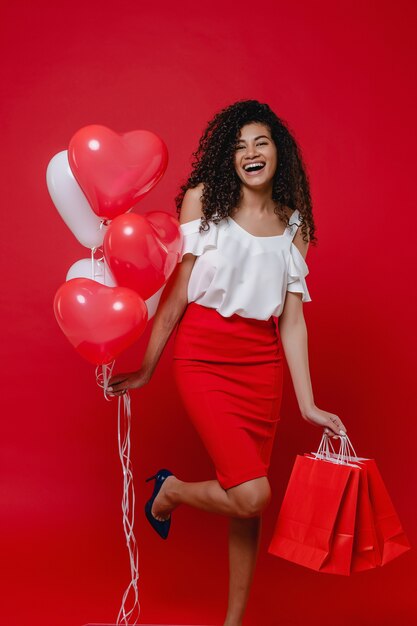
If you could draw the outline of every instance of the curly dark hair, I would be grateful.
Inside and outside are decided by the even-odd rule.
[[[209,229],[209,221],[216,223],[230,214],[232,210],[238,205],[241,193],[241,182],[236,172],[234,164],[235,149],[241,127],[249,123],[261,123],[268,127],[272,138],[277,148],[278,164],[273,180],[272,197],[276,204],[274,211],[288,226],[289,218],[284,208],[298,209],[303,219],[301,228],[303,240],[316,244],[314,219],[312,213],[312,205],[308,178],[300,149],[286,123],[277,116],[268,105],[255,100],[241,100],[220,110],[209,122],[200,139],[197,151],[193,153],[192,171],[187,181],[181,186],[181,190],[175,198],[175,203],[179,214],[185,192],[201,183],[204,185],[202,196],[202,210],[204,215],[201,219],[200,231]]]

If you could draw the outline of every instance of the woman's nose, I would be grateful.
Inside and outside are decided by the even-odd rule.
[[[246,156],[250,157],[258,154],[257,151],[256,146],[254,146],[248,145],[246,149]]]

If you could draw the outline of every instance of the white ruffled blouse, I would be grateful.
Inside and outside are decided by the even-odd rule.
[[[188,285],[188,302],[195,302],[204,306],[214,308],[222,315],[226,317],[236,314],[249,318],[267,320],[272,316],[279,317],[284,307],[286,292],[302,292],[302,302],[311,302],[305,279],[309,272],[306,262],[293,240],[302,218],[298,210],[294,210],[284,234],[275,236],[253,236],[230,217],[224,218],[217,224],[209,222],[210,227],[208,231],[199,232],[200,218],[180,225],[183,236],[183,246],[178,262],[181,262],[184,255],[189,252],[198,257],[193,266]]]

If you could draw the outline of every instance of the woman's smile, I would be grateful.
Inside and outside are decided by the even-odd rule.
[[[245,172],[245,174],[250,176],[254,176],[260,173],[265,168],[266,162],[256,161],[255,162],[244,165],[243,168]]]

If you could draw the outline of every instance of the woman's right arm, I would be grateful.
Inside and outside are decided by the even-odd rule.
[[[141,366],[138,371],[118,374],[110,378],[108,390],[114,395],[120,395],[126,390],[132,388],[138,388],[149,382],[158,363],[167,342],[170,336],[183,314],[188,303],[188,285],[192,269],[196,259],[195,255],[188,253],[183,256],[182,261],[178,264],[168,280],[161,295],[154,318],[150,337]],[[201,198],[202,186],[198,185],[197,187],[186,191],[181,207],[179,220],[180,224],[191,221],[203,216]]]

